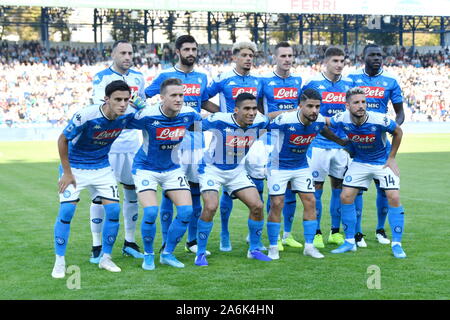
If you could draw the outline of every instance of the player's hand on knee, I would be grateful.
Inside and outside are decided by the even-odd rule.
[[[74,174],[63,174],[63,175],[59,181],[58,183],[59,189],[59,193],[63,193],[67,187],[71,184],[76,188],[76,181],[74,176],[72,175]]]

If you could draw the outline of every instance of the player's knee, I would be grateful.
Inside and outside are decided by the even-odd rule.
[[[61,203],[58,217],[61,222],[66,223],[70,223],[74,215],[76,209],[76,205],[71,203]]]
[[[189,223],[190,220],[193,213],[193,210],[192,205],[185,205],[183,206],[177,206],[177,219],[178,219],[183,223],[185,224]]]
[[[120,205],[117,201],[117,203],[112,203],[104,205],[106,218],[111,221],[116,222],[120,221],[119,220],[120,212]]]
[[[258,199],[260,201],[255,201],[249,204],[249,208],[251,212],[255,215],[260,215],[262,216],[264,206],[263,202]]]
[[[400,197],[399,192],[388,192],[390,193],[386,193],[386,194],[388,201],[389,205],[392,207],[399,207],[400,205]]]
[[[271,208],[272,206],[274,210],[279,211],[282,209],[284,203],[284,199],[281,197],[271,197],[270,204],[271,202]]]
[[[354,198],[351,193],[342,191],[340,198],[342,204],[352,204],[354,200]]]
[[[209,215],[213,215],[217,210],[218,209],[218,205],[217,201],[209,201],[204,203],[203,213],[202,214],[204,213]]]
[[[148,224],[154,224],[156,220],[158,212],[158,207],[156,206],[150,206],[148,207],[144,207],[143,209],[144,213],[142,222]]]

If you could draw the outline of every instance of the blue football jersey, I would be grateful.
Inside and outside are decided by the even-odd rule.
[[[265,114],[278,111],[282,111],[294,109],[298,107],[302,83],[302,78],[298,75],[293,74],[286,78],[279,77],[274,71],[262,77],[261,76],[264,111]]]
[[[131,106],[127,109],[125,115],[121,116],[114,120],[110,120],[103,114],[102,105],[91,105],[76,112],[63,131],[63,133],[69,141],[69,162],[72,168],[87,169],[99,169],[109,166],[108,154],[110,151],[112,143],[116,140],[126,126],[133,118],[136,111]]]
[[[281,114],[271,121],[269,126],[271,134],[271,142],[274,147],[271,153],[268,167],[270,169],[293,170],[300,169],[308,167],[306,153],[310,145],[325,125],[325,120],[323,116],[319,115],[316,121],[306,126],[300,121],[298,112],[290,112]]]
[[[209,148],[205,153],[202,164],[199,168],[199,173],[203,173],[204,164],[212,164],[222,170],[230,170],[234,169],[242,163],[252,144],[264,134],[269,124],[269,118],[258,113],[252,125],[242,129],[236,121],[233,113],[226,113],[218,112],[211,115],[202,121],[202,131],[208,130],[212,132],[212,139]]]
[[[346,103],[345,97],[348,90],[354,86],[353,81],[349,78],[341,76],[339,80],[335,82],[333,82],[326,77],[323,73],[319,73],[313,77],[303,86],[302,91],[303,91],[309,88],[316,90],[321,95],[322,99],[320,107],[320,114],[325,117],[331,117],[338,113],[346,110],[345,101]],[[318,135],[312,144],[312,147],[317,147],[327,149],[339,149],[343,147],[338,144],[320,135]],[[345,138],[345,134],[341,130],[332,128],[331,131],[340,138]]]
[[[362,125],[358,126],[351,121],[350,113],[347,111],[336,115],[331,118],[331,127],[341,128],[346,134],[350,141],[350,148],[354,153],[353,161],[370,164],[378,165],[385,164],[389,154],[390,150],[386,132],[393,133],[397,126],[396,122],[388,118],[387,115],[369,111],[367,112],[368,118]]]
[[[135,156],[133,164],[132,172],[135,173],[137,169],[147,170],[159,172],[170,171],[174,170],[180,167],[178,156],[178,145],[182,142],[188,128],[192,126],[195,121],[201,121],[202,119],[199,113],[192,108],[183,106],[178,115],[174,117],[167,117],[163,112],[160,104],[155,106],[147,107],[136,113],[133,119],[129,122],[128,127],[130,128],[143,130],[143,144]]]
[[[246,92],[253,94],[258,100],[262,93],[261,79],[251,74],[243,76],[237,73],[235,69],[231,71],[220,74],[215,78],[212,81],[208,86],[208,94],[210,98],[218,94],[220,95],[219,103],[221,112],[233,113],[235,106],[235,100],[239,94]]]
[[[201,111],[201,106],[203,102],[208,100],[209,98],[207,91],[208,80],[206,74],[195,70],[188,73],[186,73],[175,67],[172,67],[161,72],[145,90],[146,97],[150,98],[160,93],[160,86],[167,78],[177,78],[181,80],[183,84],[184,101],[184,105],[192,108],[199,112]]]
[[[361,87],[365,90],[367,105],[367,110],[382,113],[384,114],[388,112],[388,102],[397,103],[403,102],[402,92],[397,79],[395,76],[381,69],[379,73],[374,76],[370,76],[365,72],[364,67],[347,76],[353,80],[355,86]]]
[[[99,72],[94,76],[93,83],[93,95],[92,99],[94,104],[102,104],[104,100],[106,86],[113,81],[122,80],[128,84],[133,92],[137,92],[141,98],[145,99],[145,95],[144,91],[145,85],[145,81],[142,73],[141,72],[130,69],[124,74],[120,74],[110,67]],[[110,153],[135,152],[139,147],[139,143],[138,132],[135,130],[128,130],[124,129],[111,148]]]

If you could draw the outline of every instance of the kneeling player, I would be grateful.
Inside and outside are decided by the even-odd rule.
[[[372,179],[380,180],[380,187],[385,191],[388,201],[388,218],[392,233],[392,250],[395,258],[405,258],[406,254],[403,250],[401,244],[404,222],[404,210],[400,202],[399,190],[400,186],[399,170],[394,158],[402,140],[402,129],[392,120],[388,119],[386,115],[365,110],[367,107],[365,93],[363,88],[357,87],[349,90],[346,94],[346,111],[331,118],[330,122],[332,127],[341,128],[348,136],[355,155],[345,175],[343,188],[341,196],[342,208],[342,220],[345,232],[345,242],[331,253],[340,253],[348,251],[356,251],[355,238],[356,213],[354,201],[360,189],[367,190]],[[386,131],[393,135],[392,144],[390,152],[387,143]]]

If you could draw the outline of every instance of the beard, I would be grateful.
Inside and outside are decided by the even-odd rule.
[[[192,56],[186,57],[187,58],[180,56],[180,60],[181,64],[186,66],[190,66],[194,65],[195,61],[196,63],[196,58]]]

